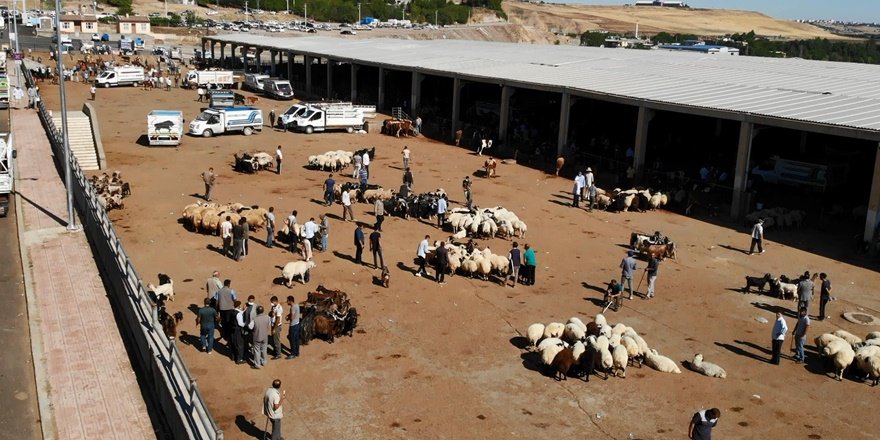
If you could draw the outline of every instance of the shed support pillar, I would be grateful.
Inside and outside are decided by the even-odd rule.
[[[507,138],[509,123],[510,100],[515,90],[511,85],[503,85],[501,91],[500,110],[500,114],[498,132],[498,139],[502,144]]]
[[[558,128],[557,151],[557,157],[562,156],[568,142],[569,122],[570,117],[571,99],[570,93],[564,91],[561,96],[560,112]]]
[[[455,139],[455,134],[459,127],[460,111],[460,94],[462,86],[460,78],[455,77],[453,83],[452,115],[451,116],[452,123],[451,124],[451,131],[450,135],[452,139]]]
[[[287,79],[292,82],[293,80],[293,71],[295,60],[295,55],[291,52],[287,51],[289,52],[286,52],[287,63],[287,67],[288,75]]]
[[[749,121],[742,121],[741,123],[737,153],[732,197],[731,212],[731,216],[735,219],[740,219],[745,215],[747,208],[747,187],[749,172],[749,163],[752,144],[755,134],[754,124]]]
[[[350,80],[351,94],[351,100],[354,104],[358,102],[357,93],[357,78],[359,67],[357,64],[352,63],[350,66],[351,68],[351,76]]]
[[[410,106],[410,116],[414,118],[418,115],[421,102],[421,85],[424,75],[418,72],[413,71],[412,74],[411,93]]]
[[[385,109],[385,70],[383,67],[379,67],[378,76],[378,97],[377,104],[379,109]]]
[[[277,76],[276,69],[277,71],[277,63],[281,60],[276,60],[277,55],[278,57],[278,52],[274,50],[270,50],[270,75],[273,77]]]
[[[215,58],[215,43],[214,41],[210,41],[210,56],[212,60],[212,62]],[[207,57],[207,48],[203,43],[202,52],[202,56],[203,58]],[[221,43],[221,49],[223,45]],[[207,41],[204,42],[207,43]]]
[[[641,182],[644,177],[647,141],[649,125],[655,113],[654,111],[644,106],[639,107],[634,150],[634,156],[632,165],[636,172],[635,176],[637,182]]]
[[[312,94],[312,64],[313,60],[312,56],[304,55],[304,62],[306,77],[306,95],[311,96]]]
[[[879,143],[875,157],[874,171],[868,205],[867,215],[863,239],[870,242],[874,237],[875,228],[880,217],[880,189],[880,145]]]
[[[333,95],[332,87],[333,85],[332,76],[332,69],[333,61],[329,58],[325,61],[327,62],[326,67],[326,80],[327,84],[326,91],[326,98],[331,99]]]
[[[257,74],[263,73],[262,65],[261,60],[263,52],[263,49],[257,47],[254,60],[255,73],[259,73]]]

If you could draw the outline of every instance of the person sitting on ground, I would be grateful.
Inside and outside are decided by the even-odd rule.
[[[606,306],[610,304],[610,308],[616,312],[617,312],[620,306],[621,301],[622,297],[622,287],[616,279],[612,279],[607,288],[605,292],[603,301]]]
[[[656,231],[653,235],[650,240],[653,244],[664,244],[665,242],[665,237],[659,232],[661,231]]]

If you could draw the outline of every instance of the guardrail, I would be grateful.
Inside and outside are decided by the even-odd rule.
[[[157,310],[152,303],[106,212],[75,158],[72,154],[70,160],[73,177],[72,181],[75,206],[79,213],[84,231],[94,250],[96,260],[103,272],[109,296],[116,304],[119,313],[118,324],[132,355],[136,358],[146,386],[142,387],[161,413],[152,419],[164,422],[167,436],[176,439],[195,439],[222,440],[224,436],[211,414],[194,378],[189,371],[174,341],[167,338],[158,319]],[[36,104],[38,113],[49,139],[58,167],[64,169],[64,152],[62,134],[55,126],[43,103],[40,99]],[[34,81],[29,71],[22,65],[22,74],[28,87],[33,86]]]

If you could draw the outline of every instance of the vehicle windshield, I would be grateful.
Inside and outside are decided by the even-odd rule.
[[[305,109],[304,107],[300,106],[292,106],[283,114],[287,115],[294,116],[301,112],[301,111]]]
[[[312,116],[316,111],[317,110],[309,109],[301,116],[304,118],[308,118]]]
[[[211,116],[210,114],[206,113],[202,113],[198,116],[197,116],[195,120],[198,121],[208,121]]]
[[[110,75],[110,72],[107,71],[100,73],[99,77],[104,78],[105,78]]]
[[[289,84],[281,83],[280,84],[276,84],[277,89],[283,92],[291,92],[291,87]]]

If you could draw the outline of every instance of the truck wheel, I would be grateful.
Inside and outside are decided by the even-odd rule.
[[[205,129],[203,132],[202,136],[206,138],[208,138],[212,136],[213,134],[212,130],[208,129]]]
[[[253,132],[253,128],[251,127],[245,127],[243,130],[243,134],[246,136],[250,136]]]
[[[140,85],[136,82],[133,82],[132,85],[133,87],[137,87]]]
[[[308,134],[312,134],[314,132],[314,128],[311,126],[307,126],[305,129],[305,133]]]
[[[110,83],[109,82],[105,82],[107,83],[104,83],[104,88],[108,88],[110,87]]]
[[[354,127],[347,127],[346,131],[350,134],[354,132]]]

